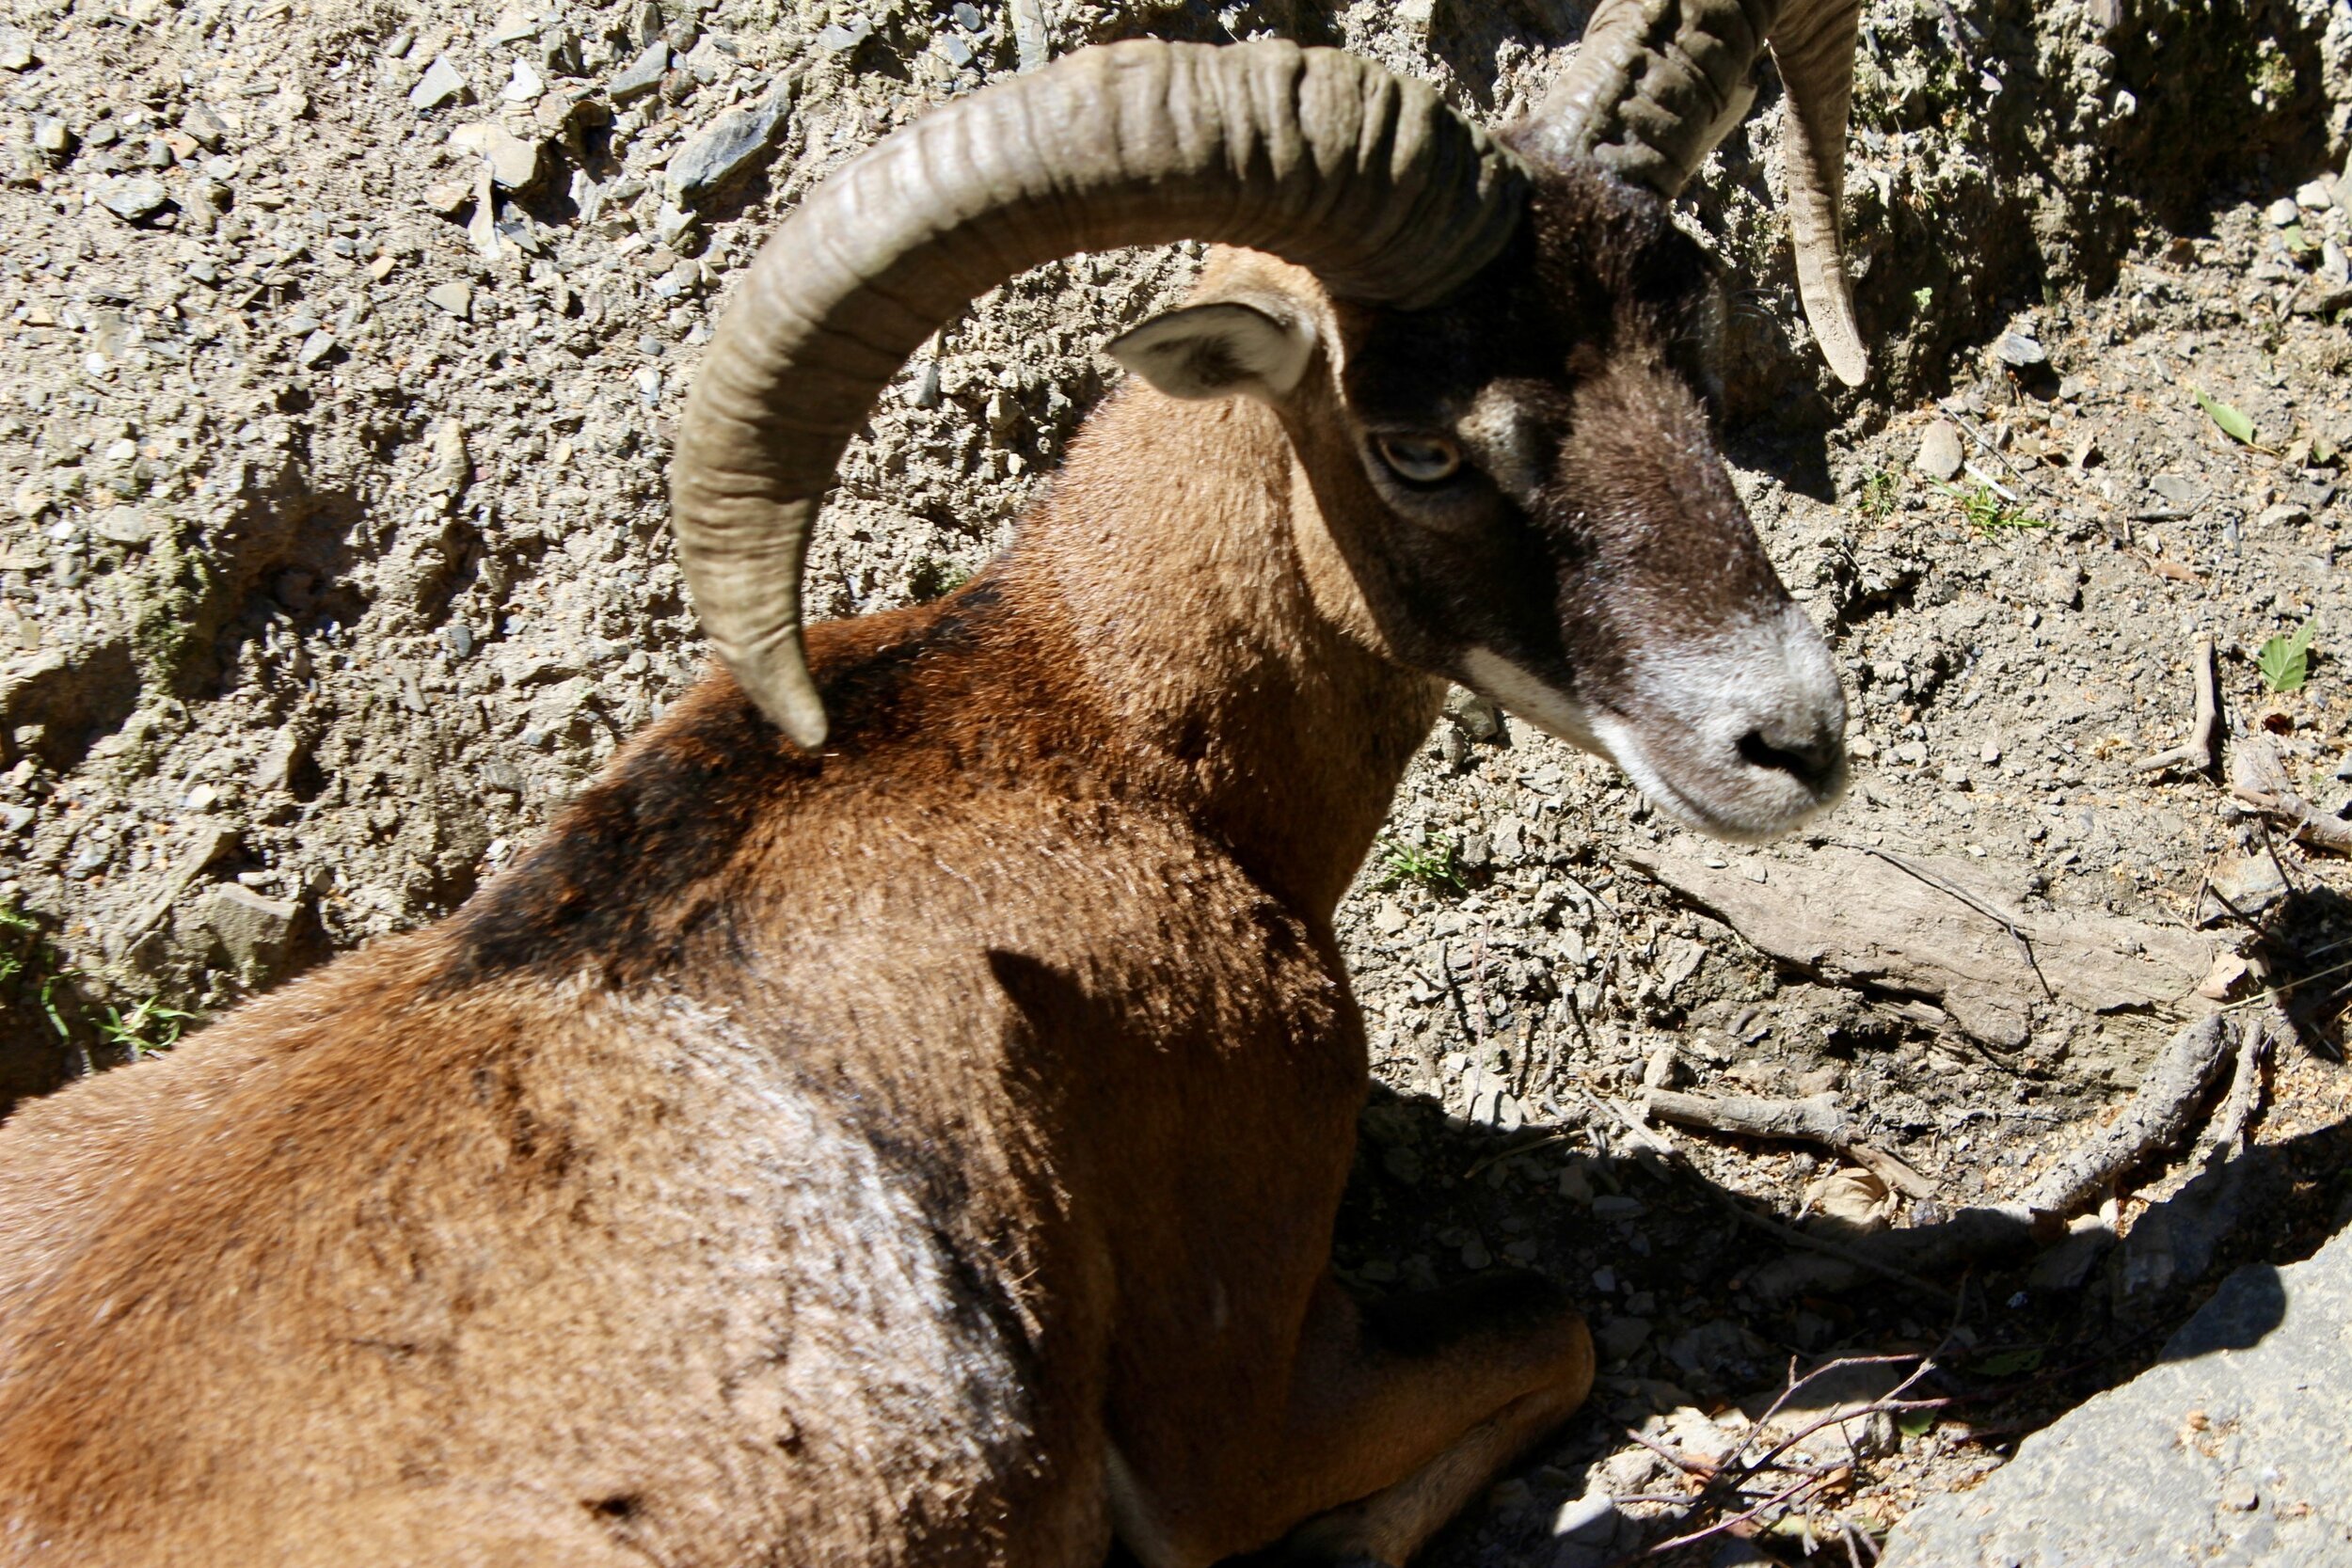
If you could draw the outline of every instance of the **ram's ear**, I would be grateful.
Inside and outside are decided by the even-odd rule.
[[[1296,387],[1312,355],[1317,335],[1311,320],[1283,309],[1228,300],[1170,309],[1112,341],[1105,351],[1123,367],[1168,396],[1195,401],[1249,394],[1270,403],[1285,397]]]

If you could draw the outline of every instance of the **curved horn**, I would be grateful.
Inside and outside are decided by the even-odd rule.
[[[1772,30],[1770,42],[1788,96],[1784,137],[1784,167],[1801,298],[1825,360],[1844,384],[1858,387],[1868,377],[1867,353],[1856,320],[1842,250],[1841,221],[1846,144],[1861,0],[1800,0]]]
[[[1824,358],[1842,382],[1859,386],[1867,376],[1867,356],[1854,315],[1840,235],[1844,150],[1861,0],[1601,0],[1564,79],[1511,137],[1529,155],[1554,161],[1586,156],[1622,177],[1673,197],[1745,112],[1753,94],[1749,72],[1769,40],[1787,90],[1784,164],[1801,296]]]
[[[799,584],[809,528],[847,442],[887,381],[921,342],[979,293],[1024,269],[1079,250],[1198,239],[1266,250],[1316,273],[1336,296],[1410,309],[1435,304],[1499,253],[1518,222],[1525,175],[1513,157],[1419,85],[1339,52],[1272,41],[1220,48],[1141,40],[1092,49],[942,108],[871,150],[817,189],[764,245],[723,321],[691,392],[672,472],[673,516],[681,565],[709,640],[761,711],[805,749],[822,742],[827,722],[802,651]]]

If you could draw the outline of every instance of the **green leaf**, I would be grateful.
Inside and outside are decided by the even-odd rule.
[[[2249,418],[2230,404],[2212,398],[2201,388],[2193,388],[2192,392],[2199,405],[2223,433],[2241,444],[2251,446],[2255,443],[2256,427]]]
[[[1923,1436],[1931,1431],[1934,1424],[1936,1412],[1931,1410],[1920,1409],[1900,1412],[1897,1418],[1897,1425],[1903,1434],[1910,1437]]]
[[[2033,1370],[2041,1365],[2044,1353],[2041,1347],[2027,1347],[1997,1353],[1978,1362],[1974,1370],[1984,1375],[1999,1377]]]
[[[2315,627],[2315,618],[2307,621],[2293,633],[2274,635],[2262,645],[2257,654],[2257,668],[2266,687],[2276,694],[2300,690],[2308,680],[2310,653]]]

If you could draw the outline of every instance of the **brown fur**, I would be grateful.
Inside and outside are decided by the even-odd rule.
[[[1548,1287],[1522,1277],[1362,1311],[1331,1285],[1326,1259],[1367,1065],[1330,919],[1442,691],[1427,595],[1450,566],[1405,557],[1352,444],[1348,358],[1392,323],[1337,314],[1299,274],[1246,257],[1222,271],[1303,297],[1334,346],[1279,413],[1252,401],[1180,404],[1133,387],[1101,409],[1008,557],[943,603],[817,629],[811,657],[837,736],[820,757],[795,752],[715,675],[625,751],[526,859],[439,927],[373,946],[240,1011],[167,1059],[76,1085],[0,1128],[0,1559],[15,1564],[1096,1564],[1117,1528],[1147,1562],[1203,1564],[1321,1516],[1300,1544],[1400,1559],[1586,1391],[1590,1343]],[[1541,311],[1539,268],[1523,253],[1467,312]],[[1466,338],[1429,382],[1485,376]],[[1559,341],[1609,300],[1541,324]]]

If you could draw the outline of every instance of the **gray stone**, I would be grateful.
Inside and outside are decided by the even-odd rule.
[[[92,531],[106,541],[131,546],[144,546],[152,541],[160,527],[152,514],[130,506],[115,506],[99,513],[92,524]]]
[[[100,204],[126,222],[139,222],[160,212],[169,199],[168,192],[159,181],[148,176],[112,178],[101,183],[95,192]]]
[[[539,18],[530,10],[520,8],[509,8],[501,11],[493,25],[487,39],[488,45],[494,49],[536,36],[540,25]]]
[[[871,24],[862,17],[856,17],[848,24],[831,24],[820,29],[816,40],[818,47],[832,54],[847,54],[852,52],[874,33]]]
[[[209,152],[218,152],[227,134],[226,125],[209,106],[199,103],[191,105],[183,116],[180,122],[181,129]]]
[[[43,116],[34,120],[34,144],[38,151],[52,157],[59,157],[70,151],[73,142],[73,133],[60,119]]]
[[[2101,1394],[2024,1441],[2014,1460],[1969,1493],[1935,1499],[1902,1522],[1887,1546],[1884,1568],[2151,1568],[2195,1563],[2218,1568],[2338,1568],[2352,1557],[2352,1390],[2337,1373],[2352,1348],[2352,1233],[2298,1265],[2241,1267],[2169,1343],[2158,1365],[2121,1387]]]
[[[2176,508],[2188,508],[2195,504],[2201,493],[2195,481],[2184,475],[2173,473],[2159,473],[2148,479],[2149,489],[2164,500]]]
[[[668,166],[669,189],[673,200],[680,203],[715,189],[756,163],[769,149],[786,116],[787,104],[782,93],[772,93],[756,103],[727,110],[691,140],[672,159]]]
[[[1652,1330],[1652,1323],[1637,1317],[1623,1316],[1607,1319],[1594,1332],[1597,1352],[1605,1364],[1627,1360],[1648,1340]]]
[[[1931,424],[1923,436],[1915,461],[1916,468],[1939,482],[1949,482],[1962,471],[1964,459],[1961,432],[1949,421],[1938,420]]]
[[[213,889],[203,908],[203,921],[240,972],[266,974],[285,958],[301,910],[296,901],[271,899],[235,882],[225,882]]]
[[[420,112],[429,112],[459,99],[467,89],[465,78],[444,55],[436,57],[408,95],[411,105]]]
[[[1996,341],[1994,352],[2001,362],[2013,369],[2031,369],[2047,363],[2047,355],[2042,344],[2028,334],[2010,330]]]
[[[314,367],[335,350],[337,343],[333,334],[322,327],[308,334],[296,352],[296,364],[306,369]]]
[[[427,292],[426,298],[428,302],[462,321],[470,319],[470,308],[473,291],[470,283],[463,280],[455,280],[440,284]]]
[[[731,52],[723,46],[715,34],[704,37],[678,63],[699,82],[707,85],[721,81],[735,70],[736,62]]]
[[[614,103],[625,103],[657,89],[669,67],[670,50],[666,41],[657,39],[650,43],[625,68],[607,83],[607,93]]]
[[[976,34],[980,33],[985,28],[985,21],[979,10],[967,0],[960,0],[952,8],[952,13],[958,24],[967,31]]]
[[[975,56],[970,45],[961,36],[952,33],[944,33],[933,38],[933,48],[951,67],[960,70],[969,65]]]
[[[25,71],[38,63],[31,37],[22,29],[11,27],[0,30],[0,69],[15,71]]]

